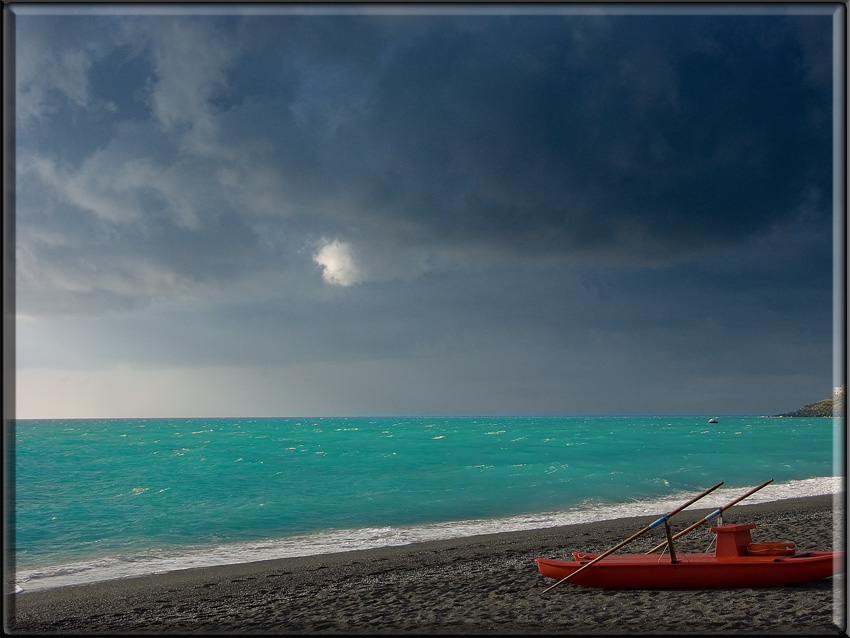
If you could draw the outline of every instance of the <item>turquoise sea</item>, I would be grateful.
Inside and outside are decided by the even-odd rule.
[[[233,418],[24,420],[13,422],[7,435],[13,493],[7,496],[11,515],[8,542],[13,552],[17,592],[191,567],[368,548],[500,531],[529,529],[626,516],[660,515],[721,480],[725,485],[693,507],[718,507],[771,477],[775,481],[745,501],[751,503],[842,491],[844,423],[841,419],[721,417],[715,425],[700,417],[577,417]]]

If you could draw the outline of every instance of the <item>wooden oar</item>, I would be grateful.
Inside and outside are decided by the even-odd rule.
[[[702,519],[683,530],[673,536],[671,540],[675,540],[704,524],[714,518],[718,516],[724,511],[761,489],[773,481],[773,479],[769,479],[758,486],[750,490],[743,495],[724,505]],[[668,545],[668,541],[665,541],[645,553],[651,554]]]
[[[644,528],[592,560],[578,569],[552,585],[543,590],[540,594],[545,593],[599,561],[659,525],[664,523],[671,517],[719,487],[724,483],[721,481],[685,503],[677,508],[669,512]]]

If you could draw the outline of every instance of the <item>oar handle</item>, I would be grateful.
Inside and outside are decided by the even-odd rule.
[[[719,509],[720,512],[724,511],[729,508],[763,488],[769,484],[774,480],[772,478],[765,481],[759,485],[751,489],[741,496],[731,501]]]
[[[724,481],[722,481],[709,488],[679,507],[666,514],[666,518],[668,519],[677,513],[683,510],[695,502],[702,498],[722,485]],[[659,524],[659,521],[656,521],[655,525]],[[662,522],[664,520],[658,519]]]
[[[721,486],[723,483],[722,481],[709,488],[679,507],[669,512],[622,542],[598,556],[575,571],[543,590],[540,594],[545,593],[601,560],[655,527],[665,522],[674,515]]]
[[[671,540],[675,540],[699,527],[714,518],[718,516],[724,511],[761,489],[773,481],[773,479],[769,479],[758,486],[750,490],[741,496],[731,501],[725,505],[710,513],[710,514],[673,536]],[[667,541],[661,543],[646,553],[651,554],[668,545]]]

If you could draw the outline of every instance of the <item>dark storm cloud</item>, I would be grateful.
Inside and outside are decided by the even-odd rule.
[[[427,269],[466,267],[527,257],[589,258],[604,264],[668,264],[700,249],[743,242],[791,223],[804,212],[818,225],[831,217],[831,137],[830,16],[733,15],[480,15],[391,15],[75,18],[71,29],[44,51],[21,54],[20,131],[21,208],[33,228],[56,230],[56,224],[96,225],[109,238],[101,270],[125,253],[129,272],[142,263],[162,272],[162,289],[231,280],[258,270],[290,268],[294,251],[337,237],[348,243],[360,269],[356,281],[416,276]],[[54,260],[68,278],[75,268],[52,243],[38,242],[24,223],[24,251],[48,270]],[[59,24],[47,19],[39,30],[20,20],[34,41],[49,41]],[[40,182],[55,194],[51,206],[36,206]],[[103,292],[121,296],[134,287],[132,276],[122,292],[104,282]],[[78,277],[92,287],[91,270],[80,263]]]
[[[743,240],[793,218],[811,197],[819,198],[821,215],[829,218],[831,109],[829,85],[811,79],[810,68],[825,44],[804,42],[789,31],[786,18],[774,16],[612,17],[601,22],[583,17],[510,17],[426,20],[417,34],[396,45],[370,83],[364,107],[317,144],[329,186],[357,196],[357,217],[373,217],[394,226],[402,219],[421,232],[420,241],[492,243],[507,251],[572,253],[597,249],[623,256],[650,257],[660,251],[679,253],[695,240],[705,244]],[[805,18],[822,23],[821,39],[829,39],[829,19]]]

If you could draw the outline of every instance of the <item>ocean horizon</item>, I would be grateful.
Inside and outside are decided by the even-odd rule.
[[[741,503],[750,504],[843,491],[843,419],[698,415],[694,416],[532,417],[341,417],[16,420],[7,436],[13,441],[14,529],[9,539],[15,564],[14,591],[29,591],[197,567],[382,547],[508,531],[518,531],[666,512],[721,480],[725,484],[690,508],[717,508],[770,478],[773,482]]]

